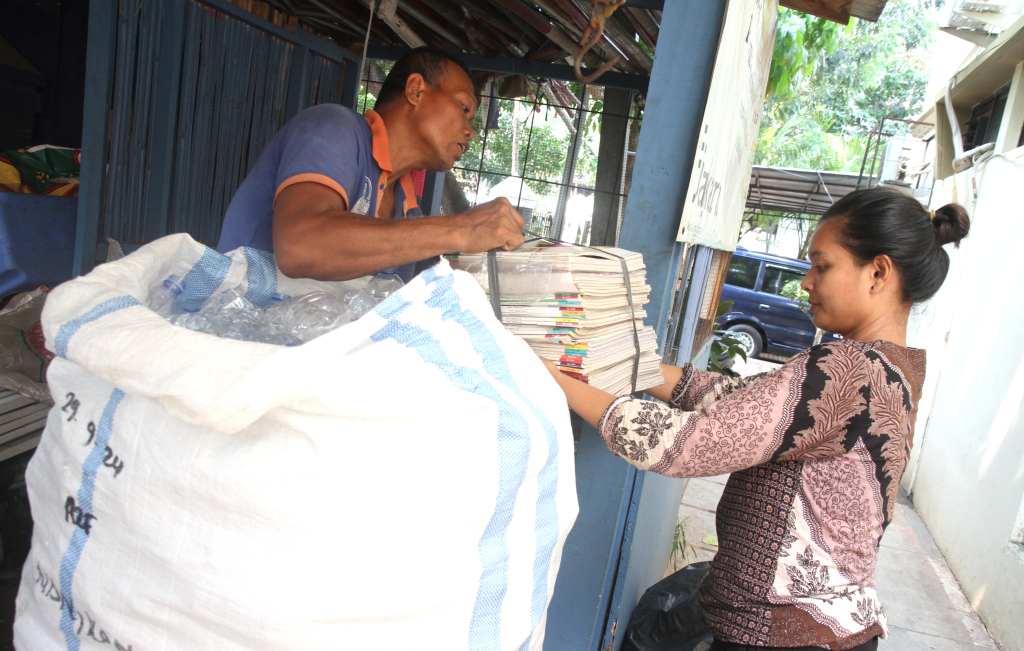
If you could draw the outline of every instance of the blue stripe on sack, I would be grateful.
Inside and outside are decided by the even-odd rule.
[[[97,473],[104,459],[111,436],[114,415],[125,394],[120,389],[114,389],[102,413],[93,446],[83,465],[81,486],[78,493],[76,506],[82,514],[93,514],[93,498]],[[69,546],[62,559],[60,570],[60,584],[63,597],[60,626],[69,651],[78,651],[81,643],[75,632],[75,612],[72,593],[74,575],[89,535],[84,529],[76,525],[71,525],[75,527]],[[99,523],[98,519],[92,519],[91,524]]]
[[[417,326],[397,321],[393,318],[407,308],[409,303],[386,306],[382,302],[377,313],[389,322],[370,337],[375,341],[391,339],[413,349],[423,361],[436,367],[458,388],[491,399],[498,408],[498,454],[499,470],[498,495],[494,511],[478,546],[483,572],[469,631],[469,649],[500,649],[500,624],[501,606],[507,591],[509,570],[509,552],[506,535],[513,516],[518,490],[524,479],[530,450],[527,424],[523,416],[492,387],[484,376],[474,369],[455,365],[446,355],[441,344],[427,331]],[[501,354],[499,349],[492,354]]]
[[[186,311],[197,311],[202,305],[221,285],[226,277],[231,265],[231,258],[207,247],[203,255],[197,263],[185,276],[182,281],[182,292],[176,299],[177,305]]]
[[[273,254],[269,252],[244,246],[244,252],[247,262],[247,285],[246,298],[261,309],[271,304],[271,295],[277,291],[277,267]]]
[[[545,434],[548,448],[547,459],[537,478],[538,496],[535,517],[535,538],[536,544],[533,573],[533,590],[531,598],[531,632],[539,625],[548,597],[550,561],[559,535],[559,526],[556,496],[559,476],[558,459],[559,446],[555,427],[543,410],[525,396],[511,375],[504,355],[494,353],[502,349],[490,331],[471,311],[462,309],[457,304],[444,307],[438,299],[443,285],[446,291],[454,281],[451,275],[448,282],[440,284],[426,304],[430,307],[441,309],[443,319],[456,321],[469,334],[475,350],[481,357],[488,373],[514,392],[528,407],[531,413],[540,423]],[[526,648],[530,641],[529,636],[524,642],[522,648]]]
[[[66,358],[68,346],[71,339],[81,327],[106,315],[130,307],[142,304],[131,296],[121,296],[106,301],[98,305],[85,314],[61,325],[58,331],[55,343],[55,351],[57,355]]]

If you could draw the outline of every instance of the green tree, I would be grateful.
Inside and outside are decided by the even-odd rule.
[[[890,0],[878,22],[855,21],[851,31],[809,76],[801,94],[801,100],[815,107],[834,132],[861,133],[869,131],[881,117],[913,118],[923,109],[924,95],[928,79],[930,54],[934,44],[935,26],[930,17],[931,3],[918,0]],[[796,104],[790,111],[803,108]]]
[[[829,131],[833,124],[817,112],[800,112],[787,116],[767,109],[762,117],[762,123],[758,138],[755,164],[761,165],[835,171],[857,171],[863,156],[866,141],[863,135]]]
[[[773,55],[766,92],[766,99],[778,96],[784,98],[792,97],[793,88],[816,69],[825,54],[831,53],[835,49],[842,26],[834,22],[790,9],[780,7]]]
[[[928,75],[928,62],[934,42],[935,25],[930,18],[931,2],[923,0],[890,0],[877,24],[853,19],[846,29],[836,31],[833,38],[803,36],[803,41],[788,33],[793,30],[799,31],[802,23],[796,22],[794,27],[783,29],[783,23],[794,23],[789,14],[780,14],[780,26],[773,63],[773,71],[779,66],[792,70],[789,77],[797,79],[786,90],[770,96],[765,106],[766,127],[778,126],[797,115],[811,115],[826,133],[865,135],[881,117],[911,118],[922,110]],[[809,40],[822,46],[815,49],[819,56],[809,64],[798,56],[801,51],[789,42],[805,43]],[[804,21],[803,28],[812,34],[819,28],[813,21]]]
[[[881,117],[912,118],[922,110],[935,29],[929,15],[935,3],[930,0],[889,0],[877,24],[853,19],[846,28],[790,10],[781,9],[768,89],[754,164],[818,170],[856,172],[861,168],[868,134]],[[772,230],[781,219],[800,217],[781,213],[766,213],[748,217],[744,227]],[[813,224],[807,223],[801,254],[806,250]],[[902,130],[898,122],[886,130]]]

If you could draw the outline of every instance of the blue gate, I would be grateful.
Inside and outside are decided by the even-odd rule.
[[[81,180],[74,274],[87,273],[97,262],[98,244],[108,236],[131,247],[173,232],[186,232],[205,244],[215,245],[228,202],[270,138],[299,110],[325,101],[355,106],[358,59],[345,49],[301,29],[288,31],[222,0],[97,0],[91,4]]]

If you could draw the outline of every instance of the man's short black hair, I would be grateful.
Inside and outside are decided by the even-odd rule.
[[[404,95],[407,78],[414,73],[419,73],[427,84],[436,89],[446,73],[449,63],[453,63],[459,67],[472,79],[469,69],[461,59],[438,48],[425,46],[412,50],[398,59],[383,83],[374,106],[375,110]]]

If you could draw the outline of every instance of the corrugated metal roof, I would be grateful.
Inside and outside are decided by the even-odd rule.
[[[385,10],[376,10],[368,43],[378,46],[416,46],[426,44],[486,57],[503,57],[545,62],[573,63],[580,50],[579,42],[589,26],[591,10],[589,2],[577,0],[387,0],[373,4]],[[589,72],[618,56],[611,70],[632,75],[650,77],[658,37],[664,0],[629,0],[606,20],[603,35],[584,57],[583,66]],[[281,26],[301,25],[356,51],[361,48],[370,19],[369,0],[228,0]],[[815,4],[801,0],[796,4],[812,12],[815,5],[829,10],[825,15],[849,14],[876,22],[887,0],[815,0]]]
[[[776,167],[753,166],[746,202],[746,211],[761,211],[768,210],[817,215],[821,215],[834,203],[857,187],[859,175],[854,173],[832,172]]]

